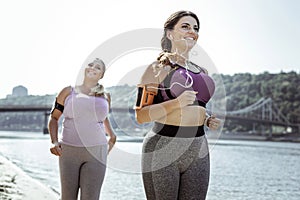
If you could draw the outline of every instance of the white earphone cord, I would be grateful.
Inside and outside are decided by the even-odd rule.
[[[170,85],[171,86],[167,88],[163,88],[151,86],[147,86],[147,88],[150,88],[160,90],[166,90],[170,89],[176,84],[180,85],[181,87],[188,88],[192,87],[193,83],[193,79],[191,75],[189,74],[188,70],[188,66],[186,63],[185,67],[186,66],[185,68],[186,72],[184,73],[188,76],[187,77],[186,81],[184,85],[178,82],[174,82]],[[155,75],[156,77],[159,76],[159,75],[161,71],[161,69],[158,73],[158,74]],[[190,78],[191,82],[189,85],[188,82]]]

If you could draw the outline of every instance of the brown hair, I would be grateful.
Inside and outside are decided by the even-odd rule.
[[[164,34],[161,40],[161,46],[163,51],[167,52],[171,52],[172,45],[170,40],[167,37],[167,31],[169,30],[173,30],[174,27],[181,18],[185,16],[190,16],[194,18],[196,20],[198,27],[200,27],[200,23],[198,18],[197,15],[190,11],[178,11],[174,13],[167,19],[167,20],[164,25]]]

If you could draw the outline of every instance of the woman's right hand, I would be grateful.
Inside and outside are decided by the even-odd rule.
[[[108,153],[111,151],[116,142],[116,136],[117,135],[113,134],[108,141],[108,146],[109,144],[108,149]]]
[[[185,106],[193,104],[196,98],[196,94],[199,92],[193,91],[184,91],[181,95],[177,97],[177,101],[179,102],[180,106],[180,108],[185,107]]]
[[[52,147],[50,147],[50,152],[53,154],[57,156],[61,156],[62,152],[61,144],[60,144],[57,142],[53,144],[52,143]]]

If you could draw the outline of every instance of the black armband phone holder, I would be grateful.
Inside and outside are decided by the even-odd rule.
[[[148,91],[146,85],[138,85],[138,91],[136,105],[135,104],[135,109],[140,109],[145,106],[147,106],[153,104],[153,101],[156,94],[157,96],[157,92],[153,91]]]
[[[52,109],[51,114],[53,113],[55,109],[56,109],[62,112],[63,114],[64,106],[65,105],[62,105],[57,102],[57,100],[56,100]]]

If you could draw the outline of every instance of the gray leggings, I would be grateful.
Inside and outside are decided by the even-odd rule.
[[[193,138],[180,138],[161,136],[150,131],[144,139],[142,160],[143,180],[146,196],[148,200],[174,200],[178,199],[183,200],[205,200],[208,188],[210,168],[208,144],[205,136]]]
[[[59,163],[61,183],[61,200],[76,200],[78,195],[79,189],[80,187],[80,200],[99,200],[101,187],[103,182],[106,169],[107,145],[103,145],[90,147],[76,147],[62,144],[62,154],[59,158]]]

